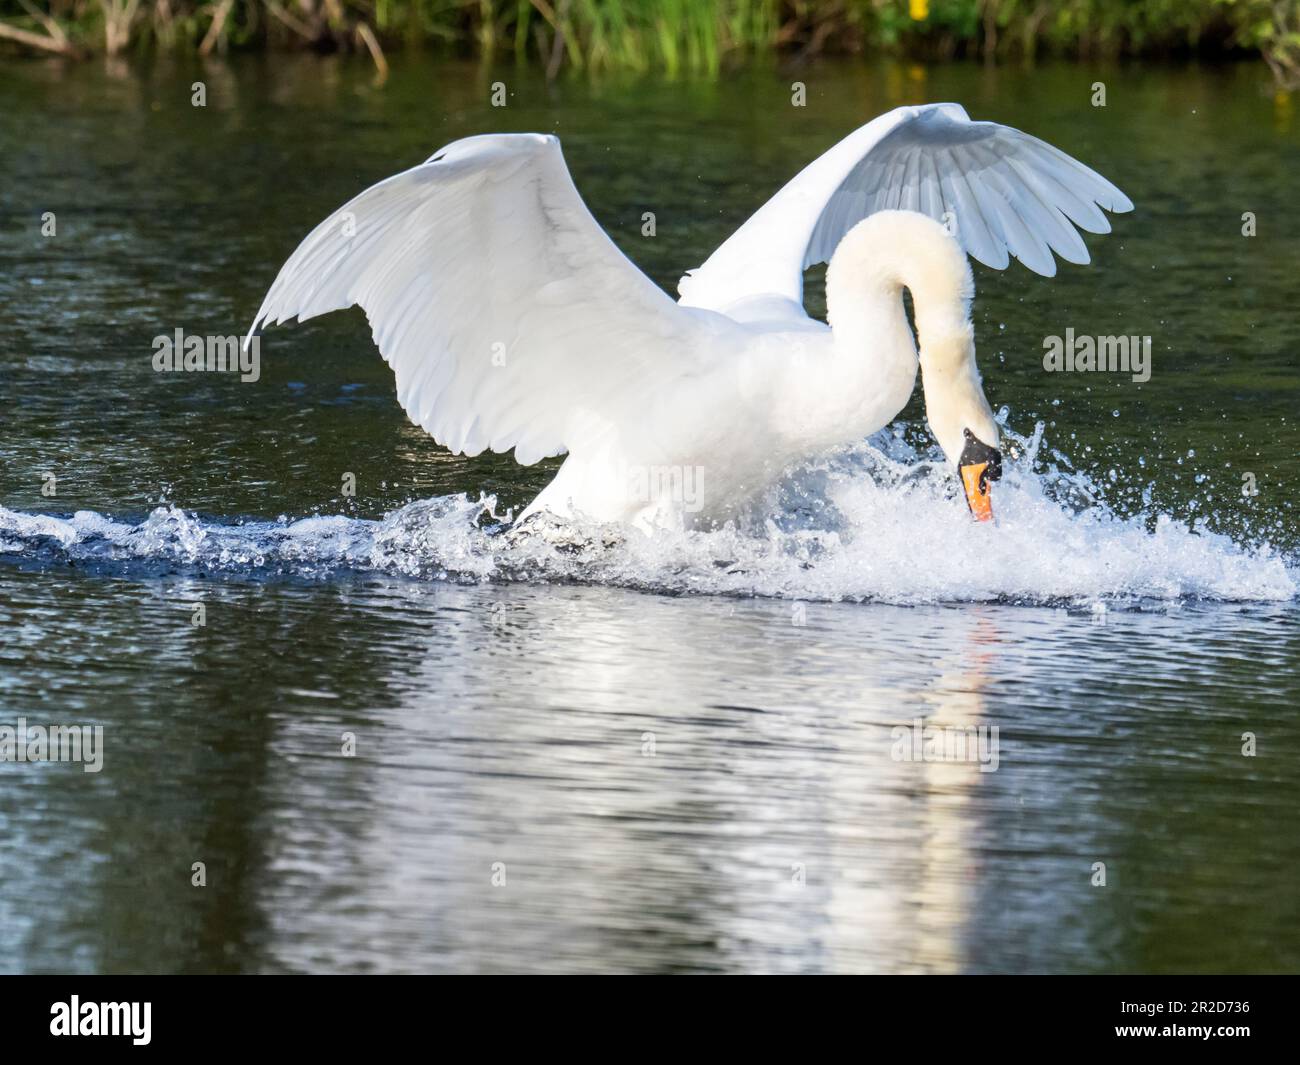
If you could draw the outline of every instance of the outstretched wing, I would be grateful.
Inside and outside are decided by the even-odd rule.
[[[365,310],[378,348],[395,372],[398,398],[412,420],[453,451],[471,455],[514,448],[517,460],[525,465],[572,448],[584,436],[620,422],[621,413],[643,404],[654,389],[701,369],[711,336],[731,325],[723,318],[679,307],[622,254],[594,220],[575,189],[555,137],[534,134],[476,136],[455,142],[418,166],[372,186],[329,217],[307,236],[279,272],[251,327],[309,317],[358,304]]]
[[[1099,208],[1119,213],[1133,209],[1127,197],[1105,178],[1047,143],[1012,128],[989,122],[973,122],[956,103],[899,108],[865,125],[806,167],[716,250],[703,266],[689,273],[678,283],[683,305],[726,311],[749,299],[775,297],[801,306],[803,269],[828,260],[845,233],[864,217],[884,209],[908,209],[925,213],[949,226],[971,256],[988,266],[1002,270],[1012,256],[1034,271],[1049,277],[1057,271],[1053,253],[1072,263],[1088,263],[1088,251],[1074,226],[1096,233],[1110,232],[1109,221]]]

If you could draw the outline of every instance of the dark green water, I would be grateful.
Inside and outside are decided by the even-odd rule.
[[[278,57],[190,67],[9,64],[0,77],[0,720],[103,725],[104,770],[0,762],[0,969],[20,971],[1294,971],[1300,964],[1297,903],[1300,650],[1297,622],[1300,219],[1294,209],[1300,121],[1249,66],[1225,70],[832,66],[693,81],[546,82],[522,72],[402,60],[381,90],[361,63]],[[242,334],[280,264],[308,229],[355,192],[463,135],[500,129],[557,132],[586,202],[628,254],[668,290],[801,165],[872,116],[902,103],[947,99],[1045,138],[1110,176],[1138,205],[1107,237],[1088,237],[1094,262],[1051,278],[977,268],[976,336],[989,397],[1023,438],[1043,422],[1043,446],[1013,480],[1003,539],[968,585],[954,581],[941,499],[861,496],[859,455],[832,466],[839,522],[810,559],[752,538],[538,563],[498,553],[453,496],[525,503],[557,466],[517,467],[508,456],[450,457],[405,420],[359,310],[265,334],[261,379],[153,373],[151,339],[161,333]],[[1075,332],[1153,336],[1152,380],[1043,372],[1043,337]],[[930,724],[1000,728],[998,768],[895,760],[893,730],[920,717]],[[917,402],[903,416],[913,442],[924,443]],[[487,105],[494,79],[512,90],[508,108]],[[808,107],[789,106],[794,79],[808,83]],[[206,82],[207,108],[190,106],[194,81]],[[656,212],[657,236],[640,236],[644,211]]]

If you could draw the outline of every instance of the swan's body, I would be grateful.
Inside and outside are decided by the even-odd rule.
[[[678,286],[683,299],[676,304],[619,252],[588,212],[572,183],[555,137],[533,134],[491,135],[456,141],[423,164],[371,187],[314,229],[284,265],[253,323],[301,319],[359,303],[366,310],[378,347],[395,371],[399,400],[413,421],[454,452],[514,451],[521,464],[568,452],[558,475],[524,511],[679,528],[725,519],[802,458],[876,432],[905,407],[921,366],[929,425],[954,466],[971,436],[994,449],[998,434],[976,370],[968,306],[974,288],[963,250],[1000,269],[1012,254],[1039,273],[1054,274],[1053,250],[1070,261],[1087,262],[1087,251],[1070,221],[1094,232],[1110,229],[1100,209],[1131,209],[1120,190],[1060,151],[1007,127],[971,122],[958,106],[947,104],[896,110],[863,127],[805,169]],[[828,326],[808,318],[802,307],[802,269],[827,259]],[[912,291],[920,354],[905,315],[902,288]]]

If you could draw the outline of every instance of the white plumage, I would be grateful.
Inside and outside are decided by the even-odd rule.
[[[912,290],[930,427],[955,465],[965,430],[996,447],[996,429],[980,386],[968,313],[970,271],[957,245],[987,265],[1004,268],[1010,254],[1041,274],[1055,273],[1052,251],[1072,262],[1087,262],[1087,251],[1071,222],[1096,233],[1110,228],[1100,209],[1131,210],[1125,195],[1093,171],[1041,141],[1001,125],[970,121],[956,104],[900,108],[862,127],[801,172],[680,284],[677,304],[625,258],[597,224],[575,190],[555,137],[535,134],[487,135],[456,141],[422,164],[367,189],[316,227],[282,267],[251,328],[360,304],[367,314],[377,347],[395,371],[398,399],[413,421],[454,452],[509,451],[523,464],[569,452],[557,476],[528,509],[653,526],[722,521],[795,462],[821,449],[858,439],[886,425],[905,406],[915,382],[919,356],[903,309],[902,288]],[[804,266],[828,260],[828,327],[807,317],[801,304]]]

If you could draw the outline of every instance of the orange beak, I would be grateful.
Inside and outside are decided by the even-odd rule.
[[[993,517],[989,488],[990,482],[1000,479],[1002,470],[1001,453],[994,447],[984,444],[968,428],[964,433],[965,445],[958,463],[958,469],[968,504],[976,522],[990,522]]]
[[[988,468],[987,461],[961,467],[960,472],[968,504],[975,521],[980,522],[991,521],[993,516],[988,479],[986,475]]]

